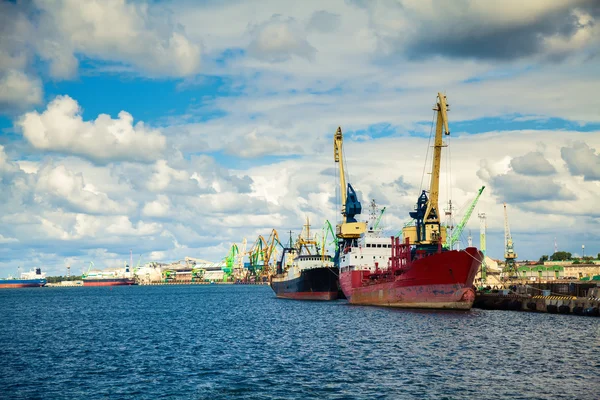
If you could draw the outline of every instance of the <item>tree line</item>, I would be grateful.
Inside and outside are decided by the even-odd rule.
[[[540,264],[546,261],[565,261],[572,260],[572,253],[564,251],[558,251],[550,256],[546,255],[542,255],[539,260]],[[584,257],[580,257],[574,260],[573,264],[591,263],[594,257],[590,256],[586,256]],[[600,259],[600,254],[599,252],[596,259]]]

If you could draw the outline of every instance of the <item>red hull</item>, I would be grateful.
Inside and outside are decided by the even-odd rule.
[[[335,292],[292,292],[277,294],[276,297],[279,298],[291,299],[300,300],[321,300],[323,301],[336,300],[338,295],[337,291]]]
[[[35,287],[42,287],[45,285],[43,284],[31,283],[29,284],[0,284],[0,288],[16,288]]]
[[[406,308],[462,309],[467,310],[471,308],[476,295],[472,287],[474,279],[483,258],[483,254],[475,248],[468,248],[463,251],[448,251],[434,254],[413,260],[408,267],[396,272],[400,274],[385,276],[385,270],[376,275],[367,270],[359,270],[343,271],[340,275],[340,284],[343,292],[351,304],[384,306]]]
[[[100,280],[92,281],[88,281],[84,280],[83,286],[89,286],[87,287],[98,286],[111,286],[130,285],[134,285],[136,281],[129,279],[126,279],[122,280],[106,280],[104,281]]]

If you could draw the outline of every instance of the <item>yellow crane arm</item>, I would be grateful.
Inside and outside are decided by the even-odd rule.
[[[450,134],[448,126],[447,109],[446,96],[438,92],[438,101],[434,110],[438,111],[437,115],[436,132],[434,144],[434,149],[431,176],[430,194],[428,203],[424,218],[424,222],[428,222],[439,223],[438,201],[439,197],[439,183],[441,160],[441,150],[444,146],[442,138],[445,130],[446,135]]]
[[[343,142],[343,137],[341,127],[338,127],[336,132],[334,136],[334,162],[339,163],[340,179],[340,186],[342,210],[342,214],[345,215],[346,197],[346,184],[344,167],[343,160],[342,148]]]

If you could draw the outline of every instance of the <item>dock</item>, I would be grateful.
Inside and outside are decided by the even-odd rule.
[[[587,296],[577,296],[569,294],[555,293],[549,290],[541,290],[541,294],[530,294],[531,289],[540,290],[529,286],[525,286],[516,291],[509,289],[503,289],[490,292],[478,291],[472,308],[476,308],[490,310],[503,310],[537,312],[542,312],[554,314],[568,314],[584,316],[596,317],[600,316],[600,287],[594,287],[587,289]]]

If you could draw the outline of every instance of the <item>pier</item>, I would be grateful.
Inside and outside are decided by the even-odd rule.
[[[585,296],[579,296],[568,293],[567,294],[555,293],[548,289],[541,290],[530,286],[519,286],[516,291],[509,289],[503,289],[490,292],[478,291],[472,308],[492,310],[504,310],[538,312],[543,312],[555,314],[571,314],[575,315],[596,317],[600,316],[600,287],[594,286],[587,289]],[[581,288],[571,284],[568,288],[570,292],[581,292]],[[539,294],[529,294],[533,291],[542,292]]]

